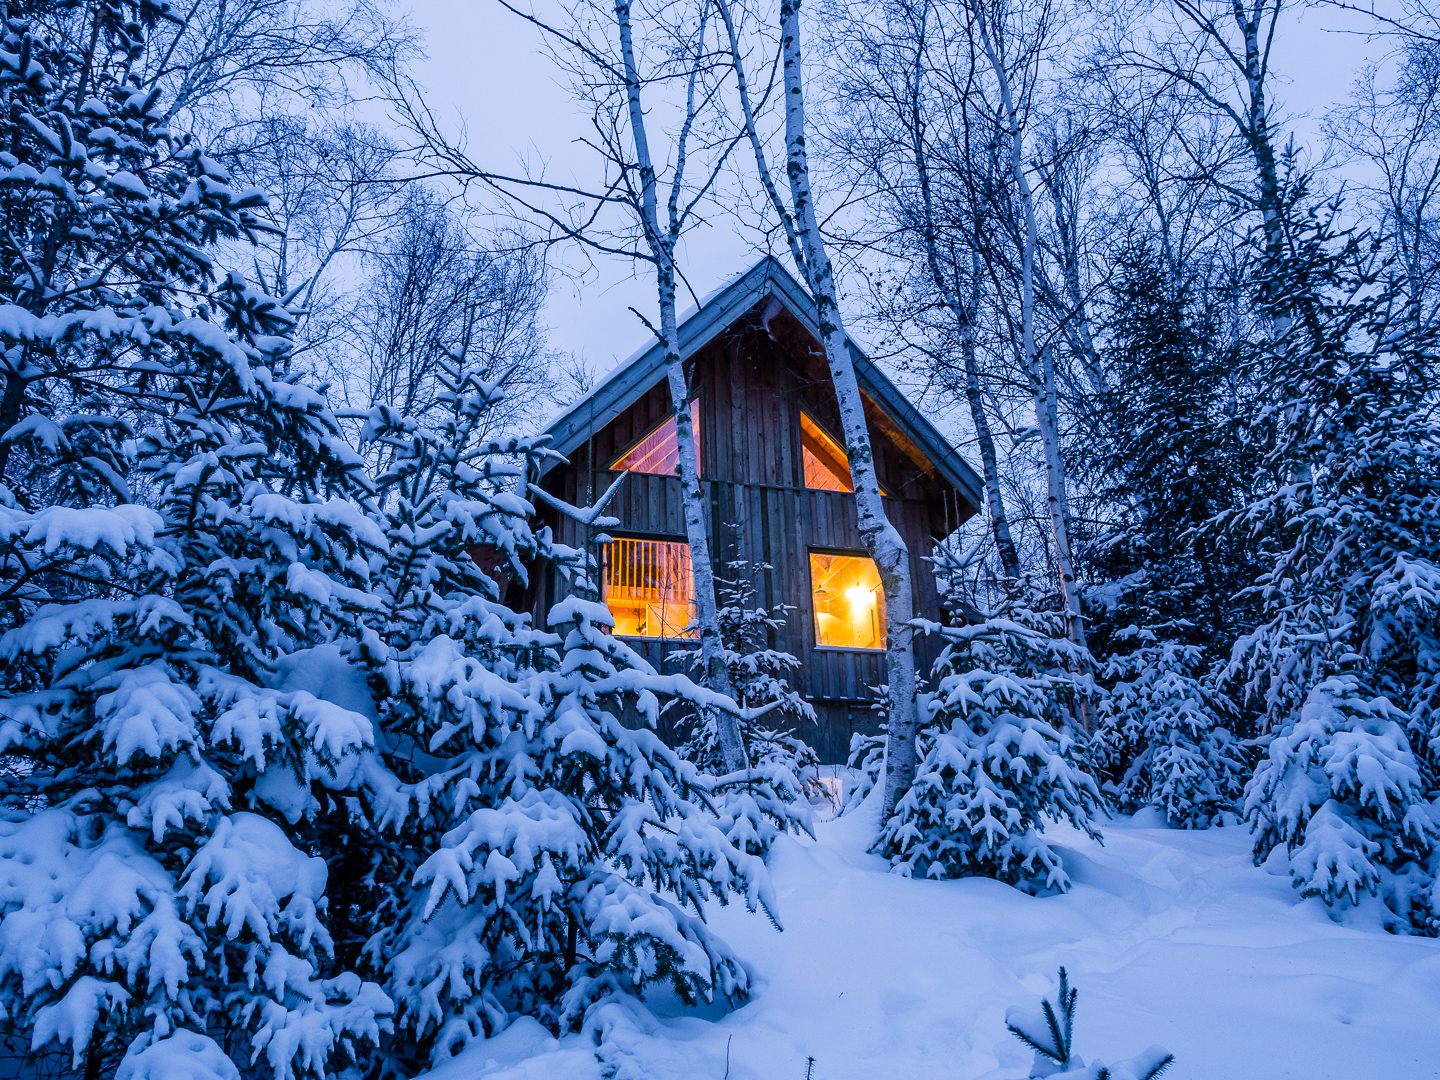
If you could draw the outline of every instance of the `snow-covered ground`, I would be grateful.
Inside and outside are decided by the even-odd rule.
[[[805,1080],[808,1058],[814,1057],[812,1080],[990,1080],[1026,1077],[1032,1057],[1004,1028],[1005,1009],[1054,997],[1056,969],[1065,964],[1080,994],[1074,1047],[1085,1059],[1122,1060],[1157,1042],[1178,1056],[1166,1080],[1306,1080],[1440,1077],[1440,943],[1336,925],[1317,901],[1297,903],[1288,878],[1252,866],[1245,827],[1182,833],[1143,818],[1107,822],[1103,848],[1070,829],[1057,830],[1075,886],[1067,895],[1035,899],[992,881],[916,882],[892,875],[864,848],[875,827],[875,807],[869,804],[850,816],[817,826],[818,842],[781,840],[770,861],[785,931],[739,909],[715,911],[712,924],[744,957],[755,975],[755,994],[744,1008],[698,1016],[657,1004],[660,1019],[610,1006],[600,1020],[606,1038],[598,1061],[594,1032],[557,1041],[527,1021],[433,1071],[431,1080],[599,1080]]]

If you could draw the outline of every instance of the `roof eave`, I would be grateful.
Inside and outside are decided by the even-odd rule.
[[[550,425],[546,433],[551,436],[550,447],[567,457],[584,443],[589,434],[605,426],[664,375],[664,343],[656,342],[642,353],[621,364],[607,380]],[[749,271],[711,297],[678,326],[681,357],[686,360],[763,298],[765,282],[772,270],[786,273],[773,258],[768,256]],[[556,463],[552,458],[541,471],[548,472]]]

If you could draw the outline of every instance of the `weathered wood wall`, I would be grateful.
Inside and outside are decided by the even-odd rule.
[[[884,677],[883,652],[816,648],[808,556],[812,549],[862,552],[853,495],[804,488],[799,422],[801,405],[834,434],[840,431],[838,408],[822,355],[801,328],[784,313],[762,328],[758,309],[700,351],[693,361],[692,384],[699,393],[701,470],[709,501],[708,528],[717,561],[743,560],[772,566],[757,579],[764,605],[787,604],[792,610],[772,646],[795,654],[804,663],[796,681],[817,709],[819,724],[798,731],[829,762],[844,762],[853,732],[879,730],[871,708]],[[957,524],[953,489],[933,472],[926,474],[883,416],[876,418],[890,433],[872,423],[871,435],[888,514],[908,544],[919,615],[939,621],[941,610],[929,563],[935,537]],[[583,506],[605,491],[618,474],[605,467],[671,414],[664,383],[655,386],[545,478],[543,486],[568,502]],[[674,476],[630,474],[608,511],[623,522],[613,533],[685,538],[680,489]],[[632,643],[657,667],[684,643],[632,638]],[[582,547],[588,539],[576,523],[553,514],[546,516],[560,542]],[[544,574],[532,599],[538,617],[560,596],[558,577]],[[939,652],[931,640],[917,639],[917,660],[926,672]]]

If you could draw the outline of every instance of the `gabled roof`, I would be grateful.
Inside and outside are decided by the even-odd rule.
[[[821,341],[815,304],[809,293],[773,256],[767,256],[743,274],[713,292],[694,310],[682,317],[678,329],[681,357],[688,359],[762,301],[773,296],[817,342]],[[567,457],[584,444],[591,433],[602,428],[664,377],[664,347],[657,341],[617,366],[599,386],[550,424],[551,447]],[[916,445],[948,483],[958,490],[977,510],[983,506],[983,486],[975,471],[852,340],[847,337],[860,388]],[[556,463],[552,460],[545,467],[545,472]]]

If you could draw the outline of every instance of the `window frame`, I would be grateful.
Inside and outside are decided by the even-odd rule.
[[[604,471],[611,472],[631,472],[640,475],[677,477],[678,472],[639,472],[633,469],[619,468],[619,462],[675,419],[672,412],[648,428],[644,434],[630,443],[621,451],[610,458],[610,463]],[[687,399],[686,406],[694,410],[693,424],[697,428],[701,428],[703,411],[702,392],[698,390]],[[702,437],[695,440],[696,446],[697,466],[700,479],[704,479],[706,475]],[[678,454],[678,432],[677,434],[677,456]]]
[[[848,451],[844,438],[838,438],[816,417],[812,411],[801,404],[798,408],[799,417],[801,470],[803,487],[809,491],[822,491],[834,494],[854,494],[854,480],[848,457]],[[831,443],[844,463],[849,485],[848,489],[840,489],[813,487],[806,483],[804,475],[805,443],[806,439],[805,426],[807,421],[826,439]]]
[[[801,487],[803,491],[854,496],[854,474],[849,462],[848,448],[843,437],[837,438],[827,425],[821,422],[816,416],[814,412],[803,404],[797,404],[797,425],[800,435],[800,440],[798,444],[801,473]],[[839,450],[845,462],[846,469],[850,476],[850,489],[846,491],[811,487],[804,480],[804,421],[807,417],[820,433],[831,441]],[[892,498],[892,494],[883,483],[879,483],[880,493],[883,498]],[[836,550],[828,553],[845,555],[846,551]]]
[[[869,551],[816,545],[810,545],[805,548],[805,566],[807,573],[810,614],[809,625],[812,651],[877,655],[883,655],[888,651],[885,644],[875,647],[828,645],[819,643],[818,611],[815,606],[815,588],[811,555],[825,555],[867,559],[873,564],[874,560]],[[888,625],[881,639],[888,641]],[[883,602],[880,609],[883,618],[885,610]],[[880,585],[883,594],[883,580]],[[878,563],[876,570],[878,577]]]
[[[688,552],[690,545],[687,536],[668,533],[658,533],[621,529],[606,529],[605,534],[610,541],[600,545],[601,551],[599,582],[600,592],[600,602],[610,610],[606,593],[608,586],[609,552],[614,541],[625,540],[684,544]],[[631,634],[621,634],[611,628],[606,631],[612,637],[628,642],[699,643],[698,626],[692,637]],[[692,560],[690,581],[691,595],[690,605],[693,617],[697,612]]]

